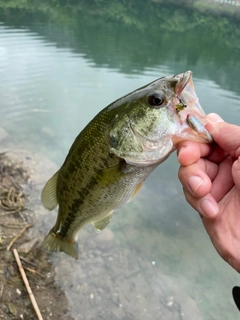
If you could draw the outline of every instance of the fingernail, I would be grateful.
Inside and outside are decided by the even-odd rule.
[[[188,181],[188,185],[192,192],[193,193],[195,194],[196,192],[203,182],[202,178],[201,178],[198,176],[191,176]]]
[[[210,121],[215,122],[224,122],[224,121],[218,114],[214,113],[211,113],[207,115],[207,117]]]
[[[179,154],[185,151],[184,150],[187,148],[184,146],[183,146],[178,149],[177,150],[177,156],[181,155]]]
[[[208,218],[212,218],[216,216],[218,213],[218,206],[214,203],[211,201],[207,199],[203,199],[200,204],[200,209],[201,207],[202,213],[203,215]]]

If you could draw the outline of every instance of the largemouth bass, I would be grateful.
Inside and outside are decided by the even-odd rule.
[[[117,100],[98,113],[95,117],[79,134],[71,147],[63,165],[46,184],[42,192],[42,202],[47,209],[52,210],[59,204],[57,221],[43,242],[43,248],[50,251],[62,251],[77,259],[78,255],[77,240],[78,231],[86,224],[91,222],[97,231],[104,229],[111,220],[113,211],[128,202],[135,196],[150,173],[176,149],[177,143],[184,140],[191,140],[206,143],[212,142],[212,138],[204,126],[205,122],[205,114],[198,101],[193,84],[191,70],[171,77],[161,78]]]

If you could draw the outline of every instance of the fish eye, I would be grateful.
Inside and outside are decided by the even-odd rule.
[[[164,95],[161,93],[155,93],[147,97],[147,101],[150,106],[156,108],[156,109],[160,108],[160,107],[164,102]]]

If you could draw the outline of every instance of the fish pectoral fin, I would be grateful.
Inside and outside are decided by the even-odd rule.
[[[46,208],[50,210],[52,210],[58,205],[57,194],[57,180],[59,171],[57,171],[47,182],[44,187],[42,191],[41,199],[44,206]]]
[[[98,232],[102,230],[110,223],[112,216],[113,211],[110,212],[101,218],[97,220],[91,222],[94,227],[96,232]]]
[[[120,165],[115,165],[117,166],[114,166],[102,169],[100,173],[97,178],[99,183],[99,185],[102,189],[103,188],[110,186],[118,180],[123,174],[121,171]]]

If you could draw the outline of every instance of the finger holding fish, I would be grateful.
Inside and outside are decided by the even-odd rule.
[[[186,188],[182,188],[186,199],[189,204],[199,213],[201,217],[205,217],[209,219],[213,219],[217,217],[219,213],[219,208],[218,204],[214,198],[211,194],[212,193],[208,193],[204,196],[199,198],[200,197],[194,197]]]
[[[218,167],[216,164],[209,161],[205,159],[197,159],[199,160],[187,166],[181,166],[179,169],[178,176],[180,181],[191,194],[195,197],[202,197],[211,192],[212,188],[212,182],[215,178],[218,172]]]
[[[200,158],[209,156],[212,152],[213,149],[212,144],[197,143],[197,142],[186,140],[188,141],[183,141],[178,144],[177,149],[178,162],[183,166],[187,166],[199,160]]]

